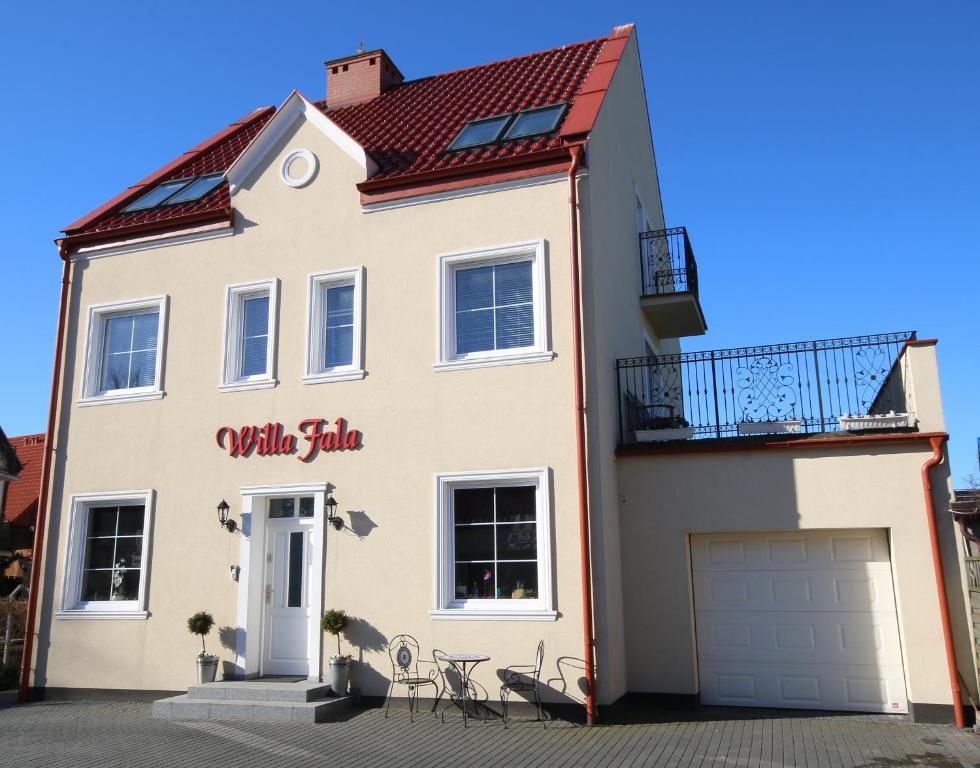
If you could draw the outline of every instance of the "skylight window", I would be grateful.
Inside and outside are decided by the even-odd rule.
[[[476,120],[468,122],[446,149],[454,150],[490,144],[497,141],[501,133],[512,118],[512,114],[507,114]]]
[[[126,213],[149,210],[155,208],[199,200],[218,186],[223,181],[223,173],[179,179],[162,183],[122,209],[120,213]]]
[[[545,135],[554,131],[565,110],[567,105],[563,103],[521,111],[510,125],[503,138],[506,140]]]
[[[122,213],[146,210],[159,206],[170,196],[184,188],[193,179],[182,179],[168,182],[159,185],[121,210]]]
[[[165,205],[171,205],[181,203],[196,201],[202,198],[218,186],[219,186],[223,179],[223,174],[216,174],[208,176],[203,176],[198,178],[175,194],[165,200]]]

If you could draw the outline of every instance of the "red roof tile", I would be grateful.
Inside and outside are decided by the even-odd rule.
[[[526,157],[530,161],[533,155],[561,147],[559,135],[452,153],[445,152],[447,146],[467,122],[480,118],[563,102],[573,102],[606,39],[602,38],[559,48],[403,83],[362,104],[326,110],[324,101],[317,104],[328,116],[365,148],[380,167],[368,185],[438,170],[457,169],[468,172],[488,162],[508,158]]]
[[[496,167],[552,163],[561,154],[563,142],[590,131],[611,76],[633,27],[628,25],[615,28],[610,36],[403,83],[364,103],[327,110],[325,101],[317,102],[317,107],[361,145],[377,164],[379,170],[359,187],[364,192],[421,182],[437,176],[484,176]],[[131,231],[169,228],[195,221],[217,219],[232,209],[227,182],[200,200],[181,205],[124,214],[118,211],[161,182],[201,174],[226,171],[268,122],[275,110],[268,107],[252,112],[64,229],[67,237],[87,240],[126,236]],[[557,131],[549,136],[451,153],[444,150],[465,124],[474,119],[564,102],[571,105]]]
[[[16,480],[8,482],[4,498],[2,518],[17,526],[26,526],[33,525],[36,517],[41,480],[41,466],[45,435],[42,433],[8,438],[10,445],[14,448],[23,467]]]

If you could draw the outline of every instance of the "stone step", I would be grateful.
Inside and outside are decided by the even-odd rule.
[[[257,702],[291,702],[298,703],[309,702],[332,694],[329,684],[313,681],[285,682],[263,680],[245,681],[221,681],[191,686],[188,690],[188,697],[192,699],[223,700],[235,700]]]
[[[318,723],[338,719],[348,712],[351,706],[351,696],[304,701],[254,701],[246,700],[191,698],[188,693],[154,702],[152,712],[154,717],[173,720],[239,720],[252,721]]]

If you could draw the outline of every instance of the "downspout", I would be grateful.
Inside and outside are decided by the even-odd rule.
[[[956,664],[946,586],[942,566],[929,471],[941,462],[943,456],[942,449],[946,436],[929,438],[933,454],[922,466],[921,475],[933,560],[947,663],[953,702],[955,722],[958,728],[965,728],[961,691]]]
[[[588,725],[594,725],[596,717],[596,705],[594,685],[594,656],[591,573],[590,531],[589,518],[585,434],[585,415],[581,313],[582,309],[579,254],[578,201],[577,196],[576,175],[581,163],[582,145],[578,144],[570,147],[571,160],[568,171],[569,191],[570,259],[572,284],[573,324],[572,333],[575,383],[574,390],[576,421],[576,450],[582,590],[586,699],[586,720]]]
[[[37,620],[40,578],[49,494],[49,489],[61,375],[62,355],[71,271],[71,260],[63,243],[59,245],[59,254],[63,261],[63,268],[49,409],[42,460],[41,480],[32,554],[32,561],[19,689],[19,701],[26,704],[29,696],[35,625]]]

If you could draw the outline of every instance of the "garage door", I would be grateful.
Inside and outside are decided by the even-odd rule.
[[[844,530],[762,534],[712,534],[691,537],[697,643],[702,703],[717,705],[808,708],[900,713],[908,711],[887,537],[883,530]]]

